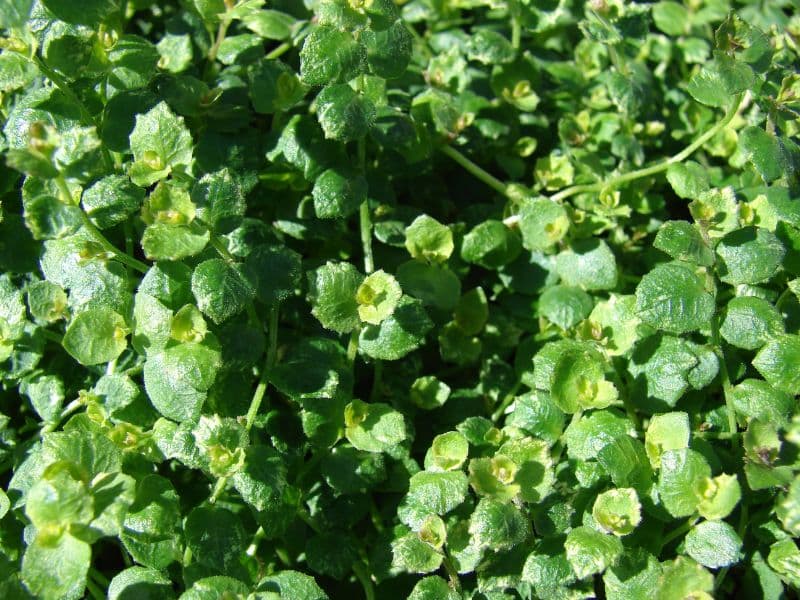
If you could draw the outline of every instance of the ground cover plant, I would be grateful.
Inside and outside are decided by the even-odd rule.
[[[800,585],[800,411],[800,203],[799,196],[800,18],[789,1],[459,0],[0,0],[0,384],[0,598],[369,599],[657,598],[791,598]]]

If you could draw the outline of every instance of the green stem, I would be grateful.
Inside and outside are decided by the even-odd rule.
[[[257,552],[259,544],[261,540],[265,539],[266,535],[265,531],[263,527],[259,527],[253,537],[253,539],[249,547],[247,548],[246,553],[248,556],[253,557]]]
[[[513,15],[511,20],[512,32],[511,30],[512,36],[511,42],[512,46],[515,50],[519,50],[521,45],[521,37],[522,29],[520,21],[518,15]]]
[[[372,222],[368,199],[363,201],[360,207],[360,229],[365,271],[367,275],[371,274],[374,270],[374,262],[372,244]],[[357,154],[357,158],[359,167],[362,173],[366,173],[366,142],[365,138],[358,139]]]
[[[443,146],[439,149],[442,153],[461,166],[471,174],[484,183],[501,194],[507,197],[507,186],[501,181],[483,169],[457,150],[450,146]]]
[[[352,332],[348,343],[347,354],[348,361],[352,364],[355,360],[357,355],[358,349],[359,331],[357,329]]]
[[[365,566],[365,565],[360,562],[353,563],[352,569],[364,590],[365,600],[375,600],[376,597],[373,583]]]
[[[228,481],[228,477],[220,477],[216,482],[213,490],[211,495],[209,499],[209,503],[214,504],[225,490]]]
[[[219,49],[226,36],[230,22],[226,15],[223,15],[220,19],[220,21],[214,41],[208,53],[208,62],[212,63],[216,60]]]
[[[456,591],[460,593],[461,587],[461,583],[459,577],[458,572],[449,555],[445,550],[444,557],[442,563],[448,575],[450,582],[451,587]]]
[[[514,400],[522,384],[522,382],[518,380],[510,391],[505,395],[495,411],[492,415],[492,421],[496,424],[503,415],[508,407]]]
[[[661,544],[662,549],[674,540],[688,532],[695,524],[699,518],[695,517],[692,517],[685,522],[662,537]]]
[[[88,578],[86,582],[86,587],[91,597],[95,600],[105,600],[106,595],[100,587],[95,582]]]
[[[90,568],[89,574],[92,579],[102,587],[106,587],[110,584],[110,580],[108,578],[95,568]]]
[[[650,166],[623,174],[601,182],[571,186],[551,196],[551,200],[558,201],[580,193],[586,193],[599,192],[605,189],[614,189],[625,183],[665,171],[673,164],[682,162],[728,125],[738,112],[741,105],[742,96],[739,94],[722,120],[718,122],[699,137],[682,151],[663,161]]]
[[[262,403],[269,382],[269,378],[275,363],[277,348],[278,310],[278,306],[274,306],[270,311],[269,330],[269,344],[265,363],[247,413],[245,423],[245,429],[249,432],[253,425]]]
[[[105,251],[111,254],[121,263],[141,273],[147,273],[149,270],[149,266],[118,249],[109,241],[91,221],[84,211],[80,210],[79,212],[83,227],[90,235]]]
[[[236,262],[236,258],[231,254],[225,245],[222,241],[219,236],[213,235],[210,239],[210,243],[214,248],[220,255],[224,259],[229,262]]]
[[[285,42],[266,54],[266,59],[270,60],[275,59],[281,56],[292,48],[292,44],[289,42]]]
[[[42,336],[48,340],[60,345],[62,343],[63,339],[61,335],[55,333],[41,327],[38,331]]]

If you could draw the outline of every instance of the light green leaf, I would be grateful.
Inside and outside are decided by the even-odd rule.
[[[328,262],[309,275],[309,288],[308,297],[312,307],[312,313],[325,328],[341,333],[347,333],[359,326],[360,320],[358,310],[359,306],[356,297],[357,291],[362,283],[364,278],[352,264],[344,262],[335,263]]]
[[[381,360],[397,360],[420,347],[424,342],[426,334],[432,329],[433,323],[419,301],[403,296],[399,301],[393,313],[378,325],[366,325],[361,331],[359,337],[359,350],[368,356]]]
[[[316,216],[321,219],[346,218],[355,213],[367,197],[367,181],[360,175],[347,169],[327,169],[316,179],[312,193],[314,200],[314,208]]]
[[[469,532],[475,545],[491,549],[496,551],[509,549],[525,541],[530,532],[530,524],[528,519],[513,503],[500,501],[490,498],[482,498],[478,503],[470,518]]]
[[[729,233],[722,238],[717,246],[716,251],[720,261],[717,268],[722,281],[735,285],[744,283],[753,284],[765,281],[773,277],[781,264],[786,250],[775,234],[765,229],[756,227],[746,227]]]
[[[606,290],[614,288],[617,282],[617,269],[614,255],[606,243],[601,240],[579,240],[572,243],[569,248],[558,254],[556,258],[556,271],[564,284],[583,288],[585,290]]]
[[[696,451],[687,448],[678,450],[667,450],[661,454],[661,469],[658,489],[661,500],[664,506],[673,517],[685,517],[694,513],[701,499],[700,492],[701,487],[705,480],[711,476],[711,470],[705,458]]]
[[[732,565],[738,562],[741,557],[742,542],[734,529],[727,523],[723,521],[703,521],[697,525],[686,535],[685,544],[687,554],[701,564],[710,568],[718,568]]]
[[[130,177],[134,184],[141,186],[148,186],[167,177],[173,170],[180,169],[187,170],[191,166],[193,155],[193,141],[182,117],[175,116],[165,102],[161,102],[148,112],[137,116],[133,130],[130,135],[130,145],[135,161],[131,167]]]
[[[366,69],[366,49],[361,43],[357,42],[349,32],[341,31],[329,26],[317,26],[305,40],[300,55],[300,67],[301,79],[308,85],[314,86],[347,81],[361,73]]]
[[[358,449],[369,452],[383,452],[391,449],[405,440],[407,436],[404,418],[402,414],[394,410],[388,404],[374,403],[366,403],[359,400],[353,400],[345,409],[346,436],[352,445]]]
[[[616,536],[608,535],[582,525],[570,531],[564,544],[567,558],[576,576],[580,579],[596,574],[601,573],[614,564],[623,551],[622,543]]]
[[[91,560],[91,550],[89,544],[79,540],[68,534],[64,534],[51,542],[45,542],[40,534],[26,550],[22,562],[21,576],[28,589],[39,598],[46,600],[75,600],[83,596]]]
[[[449,228],[430,216],[424,214],[417,217],[405,230],[405,246],[412,258],[439,263],[446,261],[451,255],[454,249],[453,234]]]
[[[79,362],[84,365],[92,365],[105,363],[116,359],[127,347],[126,337],[129,331],[122,316],[110,309],[98,307],[89,309],[80,313],[70,322],[62,342],[65,350]]]
[[[375,118],[375,107],[367,97],[355,91],[346,83],[326,86],[318,95],[316,100],[317,108],[317,117],[327,139],[332,139],[344,142],[348,142],[362,138],[366,135]]]

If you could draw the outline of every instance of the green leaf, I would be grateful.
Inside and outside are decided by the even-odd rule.
[[[346,83],[326,86],[318,95],[316,100],[317,108],[317,117],[326,138],[346,142],[363,138],[368,132],[375,118],[375,107],[367,97],[355,91]]]
[[[409,397],[412,403],[420,408],[427,410],[431,410],[444,405],[450,395],[451,389],[447,384],[441,381],[434,376],[424,376],[416,379],[412,385],[409,393]]]
[[[119,572],[111,581],[108,587],[108,600],[122,600],[139,595],[144,595],[151,600],[171,600],[175,598],[170,579],[157,570],[139,566],[133,566]]]
[[[124,525],[120,538],[127,552],[139,563],[153,569],[161,570],[180,558],[180,543],[178,529],[181,515],[178,496],[170,481],[158,475],[147,475],[137,482],[135,499],[125,516]]]
[[[315,181],[312,193],[314,200],[314,208],[316,216],[321,219],[346,218],[357,212],[360,206],[367,199],[367,183],[364,177],[350,170],[338,168],[325,170]]]
[[[244,310],[255,294],[254,289],[243,275],[240,268],[221,259],[210,259],[199,264],[194,270],[191,280],[191,289],[200,310],[218,324],[227,320]]]
[[[129,331],[123,318],[117,313],[107,308],[97,307],[80,313],[70,322],[62,342],[65,350],[79,362],[84,365],[92,365],[105,363],[116,359],[127,347],[126,337]]]
[[[451,588],[445,580],[438,576],[433,575],[422,579],[418,581],[409,595],[407,600],[460,600],[460,594]]]
[[[319,586],[313,578],[302,572],[291,570],[283,570],[263,578],[256,588],[258,592],[277,595],[275,600],[328,600],[328,596]]]
[[[283,246],[258,246],[246,257],[244,269],[248,279],[254,288],[256,299],[268,305],[275,305],[288,299],[293,295],[299,286],[302,274],[302,258],[297,252]]]
[[[420,300],[426,305],[430,305],[443,310],[451,310],[455,308],[461,295],[461,284],[459,279],[448,267],[432,264],[428,264],[419,260],[412,260],[401,264],[397,269],[396,276],[403,290],[408,294]]]
[[[654,247],[666,253],[674,259],[703,266],[711,266],[714,262],[714,254],[702,237],[696,226],[684,221],[667,221],[659,230],[653,243]]]
[[[142,248],[146,257],[151,260],[160,260],[177,261],[200,253],[206,246],[210,238],[210,231],[196,223],[188,225],[172,225],[164,223],[156,223],[145,228],[141,242]]]
[[[247,15],[243,20],[246,27],[261,37],[266,39],[275,40],[287,40],[292,34],[292,30],[297,20],[287,13],[268,9],[254,11]]]
[[[663,32],[671,36],[679,36],[685,34],[690,23],[690,16],[686,7],[680,3],[667,0],[658,2],[652,6],[652,14],[655,25]]]
[[[605,534],[585,526],[581,526],[570,531],[564,544],[567,558],[576,576],[581,580],[591,575],[601,573],[614,564],[623,551],[622,544],[617,537]]]
[[[730,104],[734,96],[755,87],[755,76],[750,66],[726,55],[717,53],[712,62],[706,64],[689,82],[687,90],[694,99],[703,104],[714,107],[724,107]]]
[[[359,335],[359,350],[366,355],[379,360],[397,360],[420,347],[424,342],[426,334],[432,329],[433,323],[419,301],[412,299],[407,296],[402,296],[392,314],[386,318],[378,325],[367,325],[363,327]]]
[[[749,350],[755,350],[759,348],[772,338],[784,333],[784,327],[783,318],[774,306],[761,298],[747,296],[732,298],[727,306],[724,318],[720,326],[720,333],[727,342],[735,346]]]
[[[429,573],[438,569],[442,562],[444,556],[431,546],[420,539],[416,533],[409,533],[392,541],[391,547],[392,551],[392,567],[411,573]]]
[[[595,500],[592,511],[592,515],[596,522],[607,532],[619,536],[623,536],[632,533],[641,521],[641,505],[635,490],[631,488],[617,488],[599,494]]]
[[[601,240],[580,240],[572,243],[570,248],[559,253],[556,258],[556,271],[564,284],[589,290],[604,290],[613,289],[617,282],[617,269],[614,255],[606,243]]]
[[[567,452],[571,459],[586,460],[594,459],[603,448],[614,441],[618,437],[628,435],[633,436],[635,432],[629,420],[617,412],[610,410],[598,410],[582,416],[579,420],[571,422],[564,434],[564,439],[567,445]]]
[[[701,279],[689,268],[678,263],[660,264],[642,278],[636,289],[636,312],[642,321],[659,329],[673,333],[683,333],[700,329],[708,326],[714,312],[714,298],[706,291]]]
[[[788,538],[774,543],[770,547],[770,551],[767,560],[769,566],[777,572],[785,582],[792,586],[797,588],[800,584],[800,570],[797,566],[800,554],[795,542]]]
[[[461,249],[461,256],[465,261],[476,264],[488,269],[496,269],[513,261],[519,254],[522,248],[520,238],[500,221],[490,219],[479,224],[464,236]]]
[[[774,388],[764,381],[759,379],[745,379],[731,389],[729,393],[730,401],[737,412],[751,420],[756,420],[766,422],[781,422],[786,420],[793,408],[793,400],[789,394]]]
[[[703,521],[697,525],[686,535],[685,542],[686,553],[700,564],[710,568],[726,567],[739,562],[741,555],[742,542],[734,529],[727,523],[723,521]]]
[[[683,600],[687,597],[700,597],[704,594],[710,595],[714,588],[714,578],[712,574],[693,560],[683,556],[680,556],[673,561],[662,565],[661,575],[656,590],[656,600]]]
[[[679,450],[688,448],[691,433],[688,414],[683,412],[671,412],[652,416],[645,435],[645,448],[650,462],[654,468],[660,468],[662,453],[669,450]]]
[[[207,392],[213,384],[220,365],[220,355],[218,351],[204,344],[192,343],[185,343],[170,347],[160,352],[149,355],[144,365],[144,382],[147,393],[154,407],[164,416],[179,422],[196,419],[199,415],[206,398]]]
[[[35,527],[40,530],[57,532],[74,524],[89,524],[95,513],[95,507],[86,482],[82,480],[80,471],[71,463],[64,461],[58,461],[47,467],[40,478],[27,493],[25,512]]]
[[[2,10],[0,10],[0,28],[9,29],[15,29],[24,25],[27,20],[30,13],[33,0],[4,0],[2,4]]]
[[[438,263],[445,262],[452,254],[454,249],[453,234],[449,228],[430,216],[424,214],[417,217],[405,230],[405,246],[412,258]]]
[[[756,227],[746,227],[729,233],[722,238],[716,249],[720,262],[718,266],[718,272],[721,280],[734,285],[745,283],[753,284],[765,281],[774,276],[784,257],[785,249],[780,240],[771,232],[765,229]]]
[[[539,313],[560,328],[565,330],[573,327],[589,316],[593,307],[592,298],[584,291],[579,288],[560,285],[549,287],[539,298]]]
[[[336,263],[328,262],[309,275],[309,291],[308,296],[312,306],[312,313],[325,328],[341,333],[347,333],[358,327],[360,322],[358,311],[359,306],[356,297],[357,291],[362,283],[364,278],[352,264],[343,262]]]
[[[238,564],[240,556],[245,549],[247,542],[244,529],[238,516],[226,509],[213,507],[196,507],[188,514],[184,527],[184,531],[187,546],[191,551],[195,560],[202,564],[222,572],[230,571]]]
[[[147,112],[137,116],[134,128],[130,135],[130,147],[135,159],[129,174],[134,184],[141,186],[148,186],[167,177],[173,170],[186,170],[191,166],[193,155],[193,141],[182,117],[176,117],[165,102],[161,102]]]
[[[661,500],[664,506],[673,517],[685,517],[694,513],[701,499],[700,494],[700,487],[711,474],[711,470],[705,458],[697,452],[687,448],[677,450],[667,450],[661,454],[661,469],[658,489]]]
[[[525,541],[530,532],[530,522],[514,504],[489,498],[482,498],[478,503],[470,518],[469,532],[476,547],[489,548],[496,551],[509,549]]]
[[[345,408],[345,435],[352,445],[357,449],[369,452],[385,452],[405,440],[407,436],[404,418],[402,414],[394,410],[388,404],[374,403],[369,404],[358,400],[354,400]]]
[[[770,134],[758,127],[751,126],[742,130],[738,135],[740,149],[745,158],[752,163],[759,175],[768,183],[786,176],[793,172],[792,159],[781,138]]]
[[[57,17],[65,22],[91,26],[96,26],[100,24],[113,14],[121,10],[120,3],[116,0],[87,0],[78,6],[68,0],[43,0],[43,4]]]
[[[435,470],[449,471],[461,468],[467,458],[469,449],[469,445],[465,437],[459,431],[450,431],[436,436],[431,443],[429,452],[426,456],[426,469],[432,468]]]
[[[443,516],[455,509],[466,499],[468,488],[467,478],[461,470],[442,472],[422,471],[412,476],[409,481],[408,490],[403,503],[414,509],[415,513],[421,512],[423,515],[432,514]],[[413,520],[408,524],[416,527],[420,522]],[[403,518],[401,506],[399,515]]]
[[[753,361],[753,365],[761,374],[768,383],[777,389],[793,395],[800,394],[800,372],[795,368],[800,360],[800,336],[794,335],[784,335],[768,341],[760,350]]]
[[[249,71],[250,96],[256,112],[264,114],[272,114],[290,109],[303,99],[307,90],[298,77],[286,64],[278,60],[271,60],[263,59],[251,67]]]
[[[367,66],[370,72],[379,77],[386,79],[395,79],[403,76],[407,69],[412,57],[412,44],[413,40],[405,24],[401,21],[397,21],[388,28],[382,31],[367,30],[362,33],[361,40],[365,46]]]
[[[483,330],[489,317],[489,306],[485,293],[482,288],[478,287],[469,291],[462,295],[454,312],[454,319],[456,323],[463,332],[468,335],[477,335]]]
[[[98,181],[85,191],[81,198],[81,203],[84,210],[98,228],[106,229],[124,222],[141,208],[144,197],[144,190],[130,182],[127,177],[116,175],[110,175]]]
[[[89,544],[79,540],[68,534],[63,534],[54,540],[45,542],[40,534],[26,550],[22,561],[21,576],[28,589],[37,597],[49,600],[74,600],[82,597],[86,583],[91,560],[91,550]]]
[[[249,587],[237,579],[225,576],[214,576],[204,578],[194,581],[190,588],[185,591],[179,598],[179,600],[216,600],[230,596],[234,597],[247,595],[249,592]]]
[[[317,26],[305,39],[300,55],[300,72],[302,81],[307,85],[316,86],[348,81],[366,70],[366,48],[361,43],[357,42],[349,32],[341,31],[329,26]]]

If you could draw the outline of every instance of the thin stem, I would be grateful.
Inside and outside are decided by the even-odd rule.
[[[91,578],[101,586],[106,587],[110,584],[110,580],[103,574],[95,568],[90,568],[89,574]]]
[[[220,18],[220,21],[214,41],[208,53],[208,62],[212,63],[216,60],[219,49],[226,36],[227,30],[230,24],[226,14]]]
[[[359,332],[357,329],[352,332],[348,343],[347,354],[348,361],[352,364],[355,360],[358,350]]]
[[[254,535],[253,539],[249,547],[247,548],[246,553],[248,556],[252,557],[256,555],[260,541],[265,539],[266,535],[265,531],[263,527],[259,527]]]
[[[580,193],[599,192],[608,188],[616,188],[625,183],[665,171],[673,164],[681,162],[687,158],[728,125],[738,112],[742,102],[742,96],[739,94],[722,120],[718,122],[682,151],[663,161],[650,166],[623,174],[605,181],[589,184],[578,185],[569,187],[551,196],[551,200],[558,201]]]
[[[228,481],[228,477],[224,476],[219,478],[216,482],[213,490],[211,495],[209,499],[209,503],[214,504],[219,498],[225,490]]]
[[[210,238],[210,243],[220,255],[224,259],[229,262],[236,262],[236,258],[230,253],[225,245],[220,238],[221,237],[215,235]]]
[[[90,579],[86,579],[86,587],[91,597],[95,600],[105,600],[106,595],[100,587],[95,582]]]
[[[38,333],[39,333],[48,340],[53,342],[57,344],[61,344],[63,340],[62,336],[56,333],[43,328],[39,328]]]
[[[275,59],[281,56],[292,48],[292,44],[289,42],[285,42],[266,54],[266,59],[270,60]]]
[[[274,366],[277,350],[278,306],[274,306],[270,311],[269,332],[269,345],[265,362],[255,391],[246,416],[245,425],[245,429],[249,432],[253,425],[262,403],[269,381],[269,377]]]
[[[512,46],[515,50],[519,50],[521,45],[521,37],[522,29],[520,21],[518,15],[513,15],[511,20],[512,32],[511,30],[512,36],[511,42]]]
[[[522,384],[522,382],[518,380],[510,391],[505,395],[495,411],[492,415],[492,421],[496,424],[514,400]]]
[[[141,273],[147,273],[150,268],[146,264],[116,248],[100,231],[91,221],[84,211],[80,209],[79,213],[83,226],[94,240],[107,252],[115,257],[121,263]]]
[[[461,590],[461,585],[457,569],[453,563],[451,558],[447,552],[445,551],[444,557],[442,563],[448,575],[450,582],[451,587],[457,592]]]
[[[352,569],[364,590],[365,600],[375,600],[376,597],[373,583],[367,570],[362,562],[357,562],[353,564]]]
[[[374,271],[374,262],[372,246],[372,223],[370,210],[368,200],[364,200],[360,207],[360,229],[365,271],[367,275]],[[357,157],[359,168],[364,174],[366,171],[366,142],[365,138],[358,139],[357,152]]]
[[[689,531],[699,519],[695,517],[692,517],[685,522],[662,537],[661,546],[662,549],[671,542]]]
[[[442,153],[457,163],[478,179],[501,194],[507,197],[507,186],[501,181],[486,171],[457,150],[450,146],[443,146],[439,149]]]

